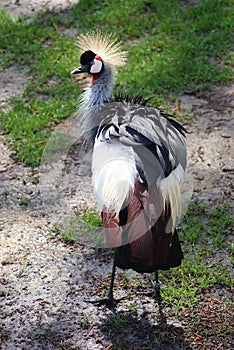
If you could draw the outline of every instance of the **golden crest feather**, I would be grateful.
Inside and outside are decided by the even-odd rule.
[[[78,37],[77,44],[79,48],[83,51],[91,50],[102,58],[103,62],[108,65],[113,67],[120,67],[125,65],[127,58],[127,52],[122,50],[122,43],[118,41],[118,39],[112,34],[104,34],[99,31],[90,32],[85,34],[80,34]]]

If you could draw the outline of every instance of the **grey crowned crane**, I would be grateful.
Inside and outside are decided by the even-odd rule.
[[[105,303],[110,305],[114,303],[113,289],[116,267],[124,269],[132,269],[140,273],[155,273],[155,283],[151,280],[154,287],[154,296],[159,296],[158,270],[166,270],[180,265],[183,258],[181,247],[176,228],[176,222],[181,212],[181,199],[180,186],[186,167],[186,159],[185,130],[172,116],[164,114],[160,109],[146,106],[146,102],[140,98],[113,98],[112,95],[117,69],[126,63],[126,52],[122,51],[122,45],[111,35],[97,33],[81,34],[78,39],[78,46],[83,52],[80,58],[80,67],[73,70],[71,74],[88,73],[92,78],[91,85],[87,87],[81,96],[81,103],[79,109],[82,119],[86,143],[93,148],[92,159],[92,179],[95,197],[101,211],[103,226],[104,246],[115,249],[111,282],[108,296],[96,303]]]

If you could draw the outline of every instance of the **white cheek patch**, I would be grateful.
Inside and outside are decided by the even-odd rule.
[[[90,73],[95,74],[93,73],[98,73],[100,72],[102,68],[102,63],[103,65],[102,61],[95,59],[92,61],[95,63],[91,66]]]

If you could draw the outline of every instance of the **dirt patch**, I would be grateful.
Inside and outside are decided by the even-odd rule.
[[[233,186],[234,172],[234,117],[233,113],[234,85],[216,88],[214,91],[207,93],[199,93],[195,96],[187,95],[181,96],[181,108],[193,113],[193,119],[188,128],[188,152],[189,168],[193,176],[194,182],[194,193],[199,195],[200,198],[209,201],[216,201],[222,198],[234,198]]]
[[[0,71],[0,108],[6,111],[10,108],[9,102],[9,98],[20,94],[23,93],[25,84],[26,84],[28,79],[30,79],[29,72],[29,70],[24,67],[14,66],[3,70],[4,71]]]
[[[22,15],[26,15],[31,17],[37,13],[47,11],[51,11],[57,13],[68,9],[79,2],[79,0],[32,0],[34,1],[28,0],[1,0],[1,8],[3,8],[12,16],[17,18],[18,17]]]

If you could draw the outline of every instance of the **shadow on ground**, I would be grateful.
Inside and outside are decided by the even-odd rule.
[[[130,311],[126,312],[122,311],[112,315],[103,320],[103,324],[99,328],[101,332],[109,343],[111,349],[131,349],[138,350],[149,349],[153,350],[178,349],[192,349],[187,341],[186,341],[183,327],[167,323],[165,318],[159,317],[158,321],[156,315],[143,314],[140,319],[136,312]],[[149,318],[152,318],[155,317],[155,324],[153,324]]]

